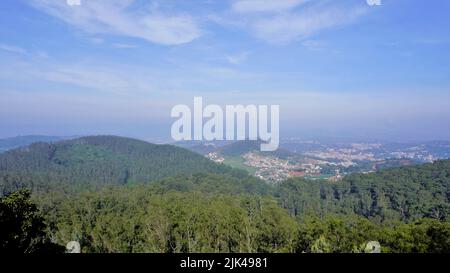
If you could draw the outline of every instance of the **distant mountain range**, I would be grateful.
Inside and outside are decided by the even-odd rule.
[[[76,138],[74,137],[51,136],[31,135],[27,135],[29,136],[20,136],[1,139],[0,140],[0,153],[3,152],[13,149],[29,145],[33,143],[40,142],[44,142],[48,143],[53,142]]]

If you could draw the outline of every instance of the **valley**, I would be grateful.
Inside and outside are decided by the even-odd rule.
[[[246,144],[240,143],[220,148],[225,160],[217,163],[189,150],[169,145],[156,145],[133,139],[111,136],[93,136],[51,143],[36,143],[0,154],[0,216],[0,225],[4,231],[0,236],[3,250],[26,252],[58,252],[70,241],[80,242],[82,253],[139,253],[143,252],[172,253],[222,252],[229,253],[273,253],[364,252],[368,241],[378,241],[382,252],[448,252],[450,233],[450,202],[449,198],[450,178],[450,160],[441,160],[412,166],[392,167],[367,173],[349,173],[334,181],[317,177],[313,180],[304,176],[283,176],[287,172],[296,172],[295,168],[307,168],[306,163],[292,164],[285,151],[270,155],[256,152]],[[20,228],[10,226],[9,217],[20,217]],[[239,167],[241,163],[256,171],[253,175]],[[269,180],[264,178],[281,170],[280,176]],[[227,166],[227,157],[232,159],[237,168]],[[12,238],[29,238],[29,241],[16,241]],[[238,150],[244,152],[242,157],[237,157]]]
[[[278,183],[290,177],[300,177],[313,180],[322,179],[327,179],[331,181],[338,181],[346,175],[354,173],[369,173],[388,168],[414,165],[433,162],[437,160],[450,158],[450,142],[441,141],[404,144],[388,143],[321,143],[317,141],[285,140],[278,151],[270,153],[261,152],[257,149],[259,142],[245,141],[230,143],[220,143],[216,145],[210,142],[186,148],[205,155],[210,160],[246,170],[250,174],[271,183]],[[208,149],[203,148],[207,145]]]

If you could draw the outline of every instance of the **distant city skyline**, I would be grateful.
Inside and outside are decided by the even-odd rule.
[[[194,96],[202,96],[208,104],[249,104],[280,105],[280,138],[297,136],[307,138],[329,137],[395,141],[450,140],[450,19],[447,14],[450,9],[450,1],[383,0],[380,5],[369,6],[366,0],[289,0],[267,1],[262,0],[196,1],[168,0],[162,1],[132,0],[84,0],[80,5],[70,6],[63,0],[3,0],[0,6],[0,138],[22,135],[88,135],[111,134],[146,139],[169,139],[172,120],[170,116],[171,107],[178,104],[191,105]]]

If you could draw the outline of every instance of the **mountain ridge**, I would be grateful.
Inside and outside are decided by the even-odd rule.
[[[182,148],[170,145],[158,145],[139,140],[129,138],[112,136],[90,136],[69,140],[65,140],[53,143],[36,143],[0,154],[0,186],[13,189],[25,186],[37,187],[48,184],[59,184],[84,186],[91,185],[121,185],[135,183],[145,183],[180,174],[193,174],[199,172],[224,173],[234,172],[231,168],[215,163],[200,155]]]
[[[30,145],[37,142],[43,142],[48,143],[66,140],[76,138],[76,136],[57,136],[35,135],[23,135],[25,136],[20,136],[4,138],[0,139],[0,153],[10,150]]]

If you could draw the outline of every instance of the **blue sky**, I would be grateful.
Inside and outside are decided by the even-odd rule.
[[[151,139],[168,137],[170,130],[170,109],[177,104],[192,104],[194,96],[203,96],[206,104],[281,104],[281,131],[283,136],[341,136],[391,140],[450,139],[450,2],[445,0],[381,0],[381,6],[369,6],[365,0],[227,0],[159,0],[81,0],[81,6],[68,6],[65,0],[3,0],[0,6],[0,137],[31,134],[68,135],[95,134],[116,134]]]

